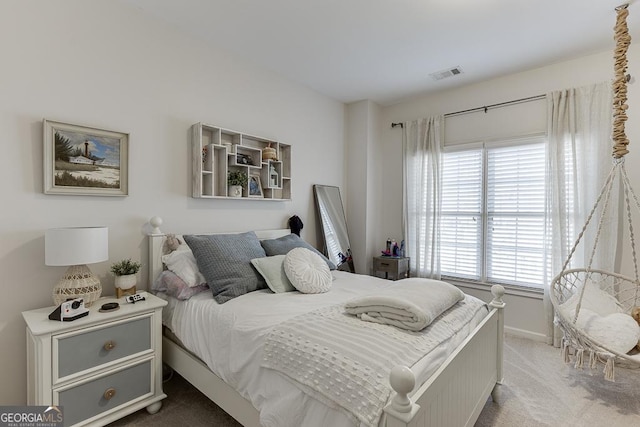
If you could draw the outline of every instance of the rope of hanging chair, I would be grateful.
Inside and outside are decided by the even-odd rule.
[[[614,94],[613,99],[613,158],[619,160],[627,154],[629,141],[625,133],[625,123],[627,119],[626,111],[628,107],[627,102],[627,81],[626,74],[628,62],[625,56],[631,41],[626,20],[629,13],[627,3],[616,8],[617,15],[616,24],[614,28],[614,39],[616,43],[614,54],[614,65],[615,77],[613,85]],[[621,172],[627,209],[627,216],[629,228],[635,277],[640,288],[640,281],[638,271],[638,264],[633,226],[631,217],[629,191],[640,210],[640,205],[627,177],[623,161],[615,161],[613,166],[587,218],[562,267],[561,272],[566,271],[576,250],[597,210],[604,197],[605,201],[605,213],[609,206],[610,197],[616,172]],[[594,258],[604,219],[604,212],[602,212],[598,225],[593,247],[586,267],[587,271],[591,270],[592,264]],[[582,289],[581,300],[584,289]]]
[[[626,20],[629,13],[628,9],[628,4],[616,8],[617,15],[616,24],[614,27],[614,38],[616,45],[614,52],[613,115],[613,157],[618,160],[628,153],[628,147],[629,141],[625,133],[625,123],[627,119],[627,79],[626,74],[628,62],[626,56],[627,51],[631,41]]]
[[[624,187],[625,200],[627,209],[627,218],[629,226],[630,239],[634,270],[634,276],[636,284],[635,300],[636,302],[640,301],[640,280],[635,242],[634,232],[632,222],[631,203],[629,197],[630,193],[636,205],[636,207],[640,212],[640,202],[632,187],[626,172],[624,165],[621,165],[621,170]]]

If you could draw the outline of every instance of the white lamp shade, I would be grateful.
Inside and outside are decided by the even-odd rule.
[[[74,227],[72,228],[60,228],[47,230],[45,234],[45,264],[49,266],[68,266],[90,264],[108,260],[108,227]]]

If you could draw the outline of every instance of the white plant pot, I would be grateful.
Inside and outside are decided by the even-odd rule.
[[[231,197],[241,197],[242,195],[242,186],[237,185],[233,185],[228,187],[228,196]]]
[[[137,282],[135,274],[129,274],[131,275],[127,275],[115,276],[115,283],[114,281],[115,287],[116,287],[123,290],[129,289],[135,286]]]

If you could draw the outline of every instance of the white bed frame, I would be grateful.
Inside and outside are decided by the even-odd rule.
[[[409,368],[397,366],[391,370],[390,383],[395,393],[391,401],[384,409],[386,416],[385,427],[454,427],[474,425],[490,395],[497,402],[499,395],[499,387],[503,378],[503,355],[504,303],[502,299],[505,290],[502,286],[496,285],[491,288],[494,299],[489,303],[490,312],[483,320],[446,360],[432,376],[412,394],[415,384],[415,377]],[[259,427],[259,413],[248,401],[216,375],[198,358],[168,338],[163,337],[163,361],[245,427]],[[163,221],[158,217],[153,217],[149,222],[153,228],[149,236],[149,282],[153,281],[163,270],[161,259],[165,238],[159,227]],[[260,239],[277,238],[291,233],[288,229],[255,231]]]

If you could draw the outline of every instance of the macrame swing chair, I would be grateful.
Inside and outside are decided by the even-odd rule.
[[[617,16],[614,39],[616,43],[614,54],[613,111],[613,166],[597,199],[560,272],[552,281],[550,296],[555,312],[556,323],[564,333],[562,341],[562,352],[565,362],[571,362],[571,355],[575,356],[575,367],[581,369],[586,361],[591,369],[597,368],[598,363],[604,363],[604,379],[614,382],[616,363],[629,368],[640,367],[640,354],[635,350],[625,353],[616,348],[605,335],[586,332],[585,320],[590,313],[584,306],[590,297],[584,295],[595,292],[604,297],[619,312],[629,315],[634,307],[640,306],[640,283],[632,217],[632,202],[640,213],[640,202],[632,188],[624,166],[624,157],[628,152],[627,148],[629,141],[625,134],[625,128],[627,104],[627,61],[626,54],[631,40],[626,22],[628,14],[628,4],[616,8]],[[620,274],[591,268],[607,211],[611,208],[611,200],[612,190],[618,192],[621,184],[623,188],[624,202],[635,277],[631,279]],[[583,268],[568,269],[572,257],[584,234],[601,204],[603,204],[587,266]],[[610,329],[611,335],[620,332],[618,326]],[[582,308],[583,316],[578,322]],[[633,328],[635,321],[629,326]]]

